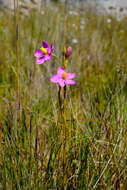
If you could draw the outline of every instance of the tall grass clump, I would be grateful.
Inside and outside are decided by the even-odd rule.
[[[62,189],[90,190],[95,189],[118,189],[122,190],[127,189],[127,143],[126,139],[127,133],[127,100],[127,42],[126,38],[127,30],[125,17],[118,21],[113,17],[108,15],[99,15],[95,12],[91,10],[65,10],[64,4],[60,3],[55,7],[43,7],[40,11],[34,10],[30,10],[28,15],[22,15],[16,3],[14,13],[6,12],[0,12],[0,39],[1,43],[0,48],[0,147],[0,189],[7,190],[15,190]],[[34,55],[42,40],[48,41],[48,43],[53,45],[52,57],[49,62],[37,65]],[[65,82],[63,87],[58,79],[54,85],[52,78],[59,68],[63,69],[64,74],[60,75]],[[69,87],[67,80],[68,72],[76,73],[74,80],[77,84]]]

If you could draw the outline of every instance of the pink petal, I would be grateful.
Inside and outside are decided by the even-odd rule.
[[[75,85],[77,83],[75,81],[71,80],[66,80],[65,83],[69,85]]]
[[[47,54],[47,55],[44,56],[44,60],[46,61],[50,61],[52,58],[52,56]]]
[[[49,55],[50,54],[52,53],[52,49],[50,48],[46,48],[46,49]]]
[[[59,80],[59,85],[62,87],[66,86],[65,85],[65,80],[61,80],[63,79]]]
[[[36,64],[43,64],[45,62],[44,57],[40,57],[42,58],[37,58],[36,60]]]
[[[49,46],[47,42],[46,41],[42,41],[42,45],[44,48],[48,48]]]
[[[56,75],[53,75],[50,79],[50,81],[54,83],[58,83],[59,82],[59,78],[58,75],[54,74]]]
[[[57,69],[57,74],[61,76],[62,78],[62,75],[65,71],[65,69],[60,67]]]
[[[39,58],[40,57],[44,54],[43,53],[40,49],[37,49],[34,54],[34,56]]]
[[[71,79],[75,78],[76,74],[74,73],[67,73],[67,79]]]

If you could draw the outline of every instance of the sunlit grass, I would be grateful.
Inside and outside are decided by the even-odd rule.
[[[79,190],[98,189],[127,189],[127,169],[126,165],[127,143],[126,139],[127,113],[127,104],[126,100],[127,96],[126,78],[127,68],[127,33],[126,20],[124,17],[120,22],[110,16],[99,15],[91,11],[84,11],[77,10],[79,14],[72,12],[66,12],[63,5],[59,4],[56,9],[44,8],[41,12],[33,10],[28,16],[20,15],[17,21],[12,14],[6,13],[1,13],[0,26],[0,87],[0,188],[10,190],[19,189],[23,190],[30,189],[75,189]],[[57,88],[55,84],[51,84],[49,79],[60,65],[62,60],[53,59],[50,63],[46,63],[43,65],[35,65],[34,51],[39,47],[42,39],[55,44],[55,53],[61,57],[64,46],[72,46],[73,52],[68,67],[69,72],[76,72],[77,78],[77,86],[67,88],[67,100],[64,121],[59,119],[59,110],[57,92]],[[63,168],[62,155],[64,138],[63,133],[63,125],[66,130],[66,151],[64,169]],[[19,26],[18,53],[16,49],[17,45],[16,36],[16,21]],[[17,53],[18,55],[18,64],[17,61]],[[111,18],[111,22],[107,21]]]

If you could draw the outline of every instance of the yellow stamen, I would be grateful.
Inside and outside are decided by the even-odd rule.
[[[62,79],[66,80],[67,74],[66,72],[63,72],[62,77]]]
[[[44,54],[48,54],[48,52],[45,48],[41,47],[40,49]]]

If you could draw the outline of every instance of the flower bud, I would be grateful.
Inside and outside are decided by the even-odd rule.
[[[65,54],[65,58],[67,58],[71,56],[72,54],[72,47],[68,47],[67,49],[66,47]]]

